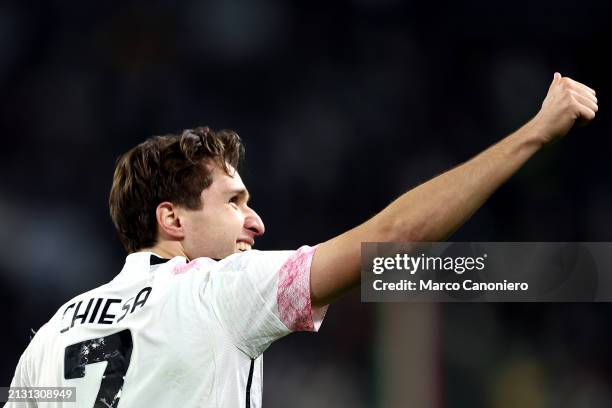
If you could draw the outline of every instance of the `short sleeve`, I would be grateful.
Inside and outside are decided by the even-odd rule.
[[[19,361],[14,374],[12,381],[10,385],[11,388],[20,387],[30,387],[31,383],[29,378],[27,364],[27,358],[26,353],[28,352],[28,348],[22,355]],[[5,406],[5,408],[33,408],[37,406],[35,400],[26,400],[28,401],[14,402],[8,402]]]
[[[30,342],[20,357],[11,383],[11,387],[29,387],[31,382],[29,377],[28,370],[29,372],[28,356],[31,350],[32,342]]]
[[[317,331],[323,319],[326,308],[312,310],[310,298],[310,267],[316,247],[305,246],[295,251],[259,251],[253,250],[235,254],[219,262],[211,272],[205,296],[211,303],[216,316],[220,323],[230,335],[236,346],[252,358],[258,357],[274,341],[293,331],[306,330]]]

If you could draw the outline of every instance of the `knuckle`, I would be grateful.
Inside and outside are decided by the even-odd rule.
[[[563,112],[566,113],[573,114],[577,112],[578,111],[578,107],[576,103],[573,101],[567,101],[569,102],[565,103],[562,109]]]
[[[563,99],[563,100],[567,101],[571,101],[574,99],[573,96],[573,95],[569,89],[563,89],[562,95]]]

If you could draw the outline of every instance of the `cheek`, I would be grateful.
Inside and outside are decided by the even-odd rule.
[[[244,224],[244,218],[241,212],[231,207],[225,216],[224,220],[224,224],[229,230],[233,232],[240,233]]]
[[[244,217],[241,212],[231,207],[227,207],[217,208],[213,211],[201,213],[196,216],[191,218],[185,223],[184,228],[187,235],[195,242],[202,244],[213,241],[220,242],[235,241],[241,232],[244,225]]]
[[[227,206],[212,214],[207,214],[200,220],[200,224],[198,227],[201,233],[209,236],[213,235],[216,237],[231,237],[240,233],[244,223],[244,219],[239,211],[231,207]]]
[[[214,217],[213,214],[203,213],[199,213],[188,219],[184,224],[184,228],[186,235],[190,241],[201,243],[203,241],[210,240],[214,235],[218,233],[217,220],[220,217]]]
[[[205,227],[207,223],[206,217],[203,215],[198,214],[198,215],[190,218],[184,227],[187,232],[192,235],[198,235],[202,233],[206,229]]]

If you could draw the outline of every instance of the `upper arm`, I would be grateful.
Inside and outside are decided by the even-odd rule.
[[[28,358],[27,354],[30,349],[26,349],[20,358],[16,368],[15,373],[11,382],[10,386],[11,388],[20,387],[31,387],[31,382],[29,376],[28,362]],[[21,407],[28,408],[37,406],[35,401],[27,399],[27,401],[19,402],[8,402],[5,406],[6,408]]]
[[[311,300],[313,306],[322,306],[330,303],[347,291],[359,284],[361,242],[352,239],[350,231],[346,233],[320,244],[312,260],[310,284]]]
[[[361,264],[361,242],[387,242],[401,239],[394,236],[397,230],[393,224],[388,222],[388,218],[379,214],[366,222],[319,245],[312,261],[310,282],[311,300],[313,307],[327,305],[342,295],[360,284]]]

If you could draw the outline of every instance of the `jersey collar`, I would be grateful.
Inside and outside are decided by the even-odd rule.
[[[126,265],[132,265],[140,267],[147,270],[151,267],[157,265],[163,264],[170,261],[184,263],[188,262],[186,258],[181,256],[177,256],[171,259],[164,258],[156,253],[150,252],[137,252],[129,254],[126,258]]]

